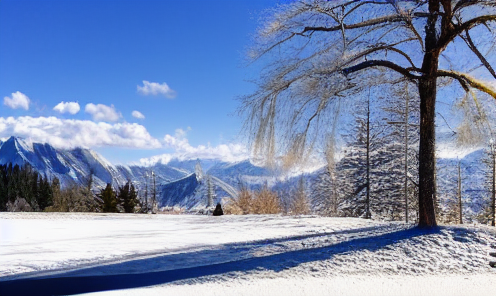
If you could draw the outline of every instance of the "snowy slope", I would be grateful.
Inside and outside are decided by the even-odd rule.
[[[251,160],[247,160],[233,163],[219,162],[217,163],[208,170],[207,173],[220,179],[232,186],[238,187],[240,181],[244,182],[248,185],[253,187],[254,186],[261,185],[269,179],[270,179],[275,175],[271,171],[265,168],[256,166],[249,161]]]
[[[247,161],[234,163],[228,163],[213,159],[191,160],[183,160],[173,159],[167,164],[158,163],[152,166],[115,166],[92,150],[79,148],[68,150],[56,149],[48,144],[30,143],[19,138],[12,137],[0,146],[0,164],[24,165],[29,164],[40,173],[52,179],[56,177],[60,180],[63,187],[74,183],[82,185],[87,184],[89,176],[93,173],[94,189],[102,188],[108,183],[118,186],[122,185],[129,180],[133,182],[142,196],[147,189],[150,197],[154,181],[156,185],[159,206],[179,206],[189,209],[206,206],[206,183],[194,181],[190,177],[195,171],[195,166],[200,163],[204,172],[212,177],[215,192],[219,199],[235,197],[237,193],[238,181],[242,180],[251,186],[259,186],[264,183],[270,171],[256,166]],[[153,172],[155,178],[151,177]]]
[[[5,164],[22,165],[29,164],[40,173],[52,179],[56,177],[60,180],[63,187],[73,183],[80,184],[86,184],[88,178],[91,172],[93,174],[94,184],[95,188],[103,187],[107,183],[111,183],[115,185],[123,185],[128,179],[139,185],[150,184],[152,170],[155,174],[157,184],[170,182],[185,176],[190,172],[161,164],[157,164],[151,167],[129,166],[115,166],[100,155],[89,149],[78,148],[70,150],[65,150],[57,149],[47,144],[33,143],[29,143],[19,138],[11,137],[0,146],[0,164]]]
[[[206,179],[198,180],[198,179],[195,173],[176,181],[160,186],[159,190],[160,194],[159,203],[159,207],[180,207],[185,209],[194,211],[204,209],[207,205],[208,184]],[[216,177],[214,176],[210,176],[210,181],[214,191],[214,205],[219,202],[224,203],[229,199],[237,197],[237,189]]]
[[[481,149],[467,155],[462,159],[437,159],[437,172],[438,194],[442,206],[446,207],[449,202],[453,202],[453,198],[456,198],[458,187],[458,164],[460,161],[463,213],[468,222],[474,220],[474,215],[480,211],[484,205],[484,199],[489,196],[490,192],[488,187],[484,185],[486,172],[489,168],[483,163],[484,151]]]
[[[219,295],[231,294],[228,289],[232,284],[237,290],[230,291],[235,294],[251,284],[257,285],[268,279],[276,279],[275,283],[281,284],[314,279],[329,292],[333,291],[332,281],[344,278],[385,280],[391,278],[407,284],[410,279],[420,284],[415,278],[447,277],[470,284],[465,278],[475,280],[483,278],[486,283],[496,283],[496,270],[489,267],[491,245],[496,244],[496,230],[486,226],[442,227],[425,231],[402,223],[381,222],[355,218],[327,218],[311,216],[294,217],[271,215],[226,216],[218,217],[198,215],[154,215],[41,213],[0,213],[0,290],[10,284],[19,289],[33,285],[44,287],[66,287],[65,294],[117,289],[132,288],[128,293],[143,295],[150,291],[146,286],[154,286],[155,295],[176,291],[173,287],[186,287],[193,284],[219,289]],[[266,283],[264,295],[281,294],[277,286]],[[38,279],[30,282],[5,282],[23,278]],[[419,295],[411,290],[398,290],[404,295]],[[300,291],[289,291],[289,295],[301,295]],[[51,278],[55,278],[57,285],[50,285]],[[293,287],[301,289],[308,286],[301,284]],[[474,289],[470,295],[480,295]],[[117,291],[112,295],[121,295],[123,291]]]
[[[29,164],[40,173],[52,179],[56,177],[60,180],[63,187],[74,183],[86,185],[91,172],[93,175],[94,189],[103,188],[107,183],[111,183],[115,186],[122,185],[129,180],[133,182],[142,195],[147,187],[151,193],[152,183],[156,183],[158,196],[163,196],[162,189],[166,187],[168,192],[173,192],[172,197],[161,200],[161,205],[166,206],[190,205],[189,207],[198,206],[206,193],[205,186],[201,182],[197,183],[193,189],[196,193],[191,196],[191,190],[183,191],[184,182],[189,182],[182,179],[195,172],[196,163],[201,162],[202,170],[213,177],[216,192],[219,197],[233,196],[237,194],[236,190],[239,180],[248,180],[249,185],[263,184],[265,177],[269,175],[266,169],[255,166],[248,161],[233,163],[228,163],[213,159],[191,160],[183,160],[173,159],[167,164],[158,163],[152,166],[133,166],[114,165],[92,150],[79,148],[68,150],[56,149],[48,144],[30,143],[20,138],[12,137],[0,145],[0,164],[24,165]],[[152,172],[156,176],[154,181],[152,177]],[[195,201],[190,201],[192,197]]]

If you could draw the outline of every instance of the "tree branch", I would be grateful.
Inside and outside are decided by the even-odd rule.
[[[310,31],[318,31],[329,32],[341,30],[344,27],[345,30],[351,29],[355,29],[379,24],[384,23],[398,22],[407,21],[407,19],[405,16],[397,15],[390,15],[392,16],[387,16],[369,20],[354,24],[349,25],[345,24],[341,25],[341,24],[331,27],[305,27],[303,31],[300,34]]]
[[[419,187],[418,183],[417,183],[409,176],[407,176],[408,180],[412,183],[418,188]]]
[[[475,53],[482,63],[491,74],[494,78],[496,78],[496,74],[494,70],[482,54],[477,48],[473,42],[469,34],[469,32],[470,31],[466,30],[466,37],[461,36],[463,40],[467,43],[468,47]]]
[[[453,14],[454,13],[463,8],[476,4],[478,4],[478,1],[470,0],[460,0],[455,6],[453,10]]]
[[[438,70],[437,75],[438,77],[442,76],[449,77],[453,78],[459,81],[459,82],[465,90],[465,91],[469,91],[469,86],[479,90],[490,95],[491,96],[496,99],[496,90],[490,87],[486,84],[481,81],[474,78],[466,74],[454,71]]]
[[[496,21],[496,15],[483,15],[470,20],[466,22],[456,26],[454,30],[452,30],[451,34],[447,34],[443,40],[439,39],[439,47],[442,48],[446,47],[450,42],[454,40],[455,37],[460,35],[462,32],[467,31],[476,26],[482,24],[484,24],[491,21]]]
[[[361,70],[373,67],[385,67],[393,70],[409,78],[410,79],[418,79],[421,77],[415,75],[411,73],[406,69],[394,63],[389,61],[379,60],[372,60],[370,61],[366,61],[350,67],[343,69],[342,72],[345,76],[349,75],[351,73],[357,72]]]
[[[348,60],[345,64],[348,64],[353,62],[360,58],[370,54],[376,52],[384,50],[390,50],[395,52],[401,55],[406,58],[411,65],[412,67],[410,68],[416,68],[416,67],[411,58],[404,52],[394,47],[396,45],[410,41],[416,40],[416,38],[410,38],[393,44],[387,44],[374,47],[357,54],[352,59]]]

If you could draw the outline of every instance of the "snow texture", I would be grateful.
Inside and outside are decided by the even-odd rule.
[[[293,217],[272,215],[223,216],[181,215],[89,214],[61,213],[0,213],[0,290],[9,291],[21,289],[50,287],[52,294],[71,294],[126,289],[128,294],[153,295],[168,293],[176,295],[199,294],[217,295],[226,293],[247,295],[258,294],[317,295],[337,291],[337,295],[362,294],[386,294],[388,290],[406,295],[433,294],[427,288],[433,287],[436,294],[455,295],[462,291],[469,291],[473,294],[487,293],[496,283],[496,270],[489,268],[491,245],[496,245],[496,230],[487,226],[445,226],[430,230],[422,230],[403,223],[381,222],[355,218],[327,218],[312,216]],[[428,284],[426,290],[420,290],[425,278]],[[115,291],[115,295],[121,295],[123,291]],[[369,292],[366,285],[373,285]]]

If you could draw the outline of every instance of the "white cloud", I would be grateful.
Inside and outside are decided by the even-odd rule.
[[[248,159],[249,155],[248,151],[244,145],[238,144],[223,144],[213,147],[209,145],[201,145],[194,147],[190,145],[188,140],[186,137],[190,127],[186,130],[180,129],[176,129],[174,136],[167,134],[164,138],[164,146],[175,150],[175,153],[171,154],[165,154],[154,156],[153,157],[140,159],[140,164],[145,165],[152,165],[158,162],[160,163],[167,164],[172,159],[186,160],[199,158],[202,159],[217,159],[228,162],[234,162]]]
[[[146,95],[157,95],[161,94],[168,98],[172,99],[176,96],[176,92],[169,87],[165,82],[161,84],[155,82],[143,81],[143,86],[137,86],[137,90],[139,94]]]
[[[4,105],[5,105],[13,109],[22,108],[26,110],[28,110],[29,109],[30,99],[24,94],[18,91],[14,93],[13,92],[11,98],[6,96],[5,98],[4,96]]]
[[[17,118],[11,117],[5,118],[0,116],[0,138],[14,136],[22,137],[34,142],[46,142],[56,147],[65,149],[77,147],[91,148],[96,147],[118,147],[148,149],[160,148],[162,145],[159,140],[151,136],[144,126],[134,123],[121,123],[111,124],[103,122],[96,122],[85,120],[62,119],[54,117],[32,117],[26,116]]]
[[[74,115],[80,111],[80,105],[76,102],[66,102],[62,101],[53,108],[53,110],[57,111],[63,114],[64,113],[69,113]]]
[[[132,116],[138,119],[144,119],[145,117],[142,113],[136,110],[132,111]]]
[[[109,106],[101,104],[96,105],[92,103],[90,103],[85,106],[85,112],[90,114],[93,116],[93,120],[97,121],[101,121],[112,122],[117,121],[121,118],[121,114],[117,112],[114,106],[113,105]]]

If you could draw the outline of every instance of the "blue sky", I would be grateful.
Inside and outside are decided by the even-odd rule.
[[[243,122],[235,114],[238,103],[234,98],[251,92],[255,87],[246,80],[254,76],[251,69],[244,67],[244,51],[250,44],[250,34],[254,33],[261,10],[277,5],[277,0],[153,1],[71,0],[47,1],[1,0],[0,6],[0,138],[16,135],[36,141],[47,141],[56,146],[66,148],[80,145],[94,149],[113,162],[125,163],[165,153],[197,154],[201,156],[220,155],[236,158],[246,153],[240,131]],[[145,118],[136,118],[131,114],[137,110]]]

